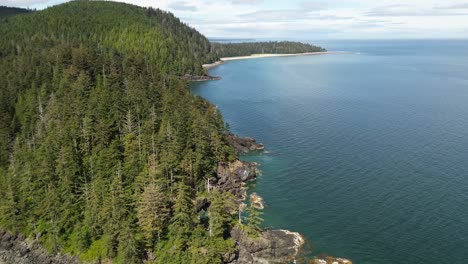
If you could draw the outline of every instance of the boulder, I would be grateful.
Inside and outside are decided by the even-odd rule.
[[[252,193],[250,196],[250,201],[253,207],[257,208],[258,209],[263,209],[265,208],[264,204],[264,200],[261,196],[256,193]]]
[[[238,247],[238,257],[232,261],[226,261],[226,263],[240,264],[263,263],[267,264],[280,263],[284,263],[293,260],[298,253],[300,248],[304,243],[304,239],[297,233],[284,230],[264,230],[257,238],[250,237],[245,233],[237,229],[232,229],[231,236],[236,240]]]
[[[348,260],[349,259],[330,257],[332,256],[318,256],[320,257],[316,257],[311,263],[316,264],[352,264],[352,261]]]
[[[228,134],[227,139],[230,145],[235,149],[237,153],[242,154],[244,154],[253,151],[262,150],[265,148],[263,144],[259,143],[257,143],[255,139],[248,137],[240,137],[233,134]]]

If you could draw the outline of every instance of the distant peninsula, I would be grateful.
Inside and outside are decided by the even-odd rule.
[[[230,57],[247,56],[254,54],[294,54],[303,53],[326,52],[327,50],[321,47],[305,43],[289,41],[271,41],[267,42],[253,42],[231,43],[224,43],[212,42],[212,52],[220,58],[226,57]]]

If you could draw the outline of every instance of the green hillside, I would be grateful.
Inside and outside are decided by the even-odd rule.
[[[21,14],[32,12],[32,10],[20,8],[10,7],[4,6],[0,6],[0,19],[5,18],[16,15]]]
[[[138,263],[145,259],[160,263],[219,263],[223,254],[234,250],[234,243],[228,236],[234,218],[226,208],[234,198],[226,193],[205,193],[205,180],[214,177],[217,163],[235,158],[233,150],[226,144],[224,122],[216,107],[190,93],[185,82],[178,79],[181,74],[202,74],[201,64],[217,59],[210,55],[210,43],[198,32],[182,23],[170,13],[115,2],[76,1],[24,15],[10,17],[0,23],[0,172],[0,228],[22,233],[41,242],[49,251],[71,253],[87,261],[112,259],[114,263]],[[193,203],[198,198],[207,198],[212,205],[198,213]]]

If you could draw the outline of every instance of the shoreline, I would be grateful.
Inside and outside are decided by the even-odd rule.
[[[228,57],[220,58],[220,60],[213,63],[207,64],[203,64],[202,66],[203,68],[208,70],[223,64],[226,62],[231,61],[241,60],[252,59],[266,58],[275,57],[284,57],[305,56],[313,56],[331,54],[352,54],[352,52],[342,51],[328,51],[324,52],[315,52],[303,53],[281,54],[254,54],[247,56],[242,56]]]
[[[210,64],[204,64],[203,67],[206,71],[230,61],[261,58],[276,57],[306,56],[310,56],[332,54],[353,54],[353,52],[341,51],[332,51],[330,52],[297,53],[295,54],[260,54],[248,56],[244,56],[221,58],[220,60]],[[293,244],[292,248],[294,253],[290,255],[294,261],[295,264],[296,258],[300,256],[303,246],[307,243],[305,238],[301,233],[292,231],[287,229],[278,229],[264,228],[261,234],[265,234],[269,232],[279,232],[293,237],[292,242]],[[314,258],[310,259],[311,263],[318,264],[334,263],[335,264],[353,264],[349,259],[332,257],[330,256],[321,255],[320,257],[315,256]],[[262,144],[258,144],[259,148],[252,148],[245,146],[245,144],[237,144],[237,147],[241,146],[246,149],[240,152],[244,154],[256,150],[264,150],[265,146]],[[242,203],[247,197],[248,188],[242,184],[242,190],[244,193],[240,202]],[[239,139],[247,139],[248,143],[254,143],[255,147],[257,144],[255,140],[251,138],[241,138],[232,134],[229,134],[234,137],[239,141]],[[257,172],[256,164],[254,164],[255,168],[255,178],[256,180]],[[241,163],[245,163],[247,161],[242,161],[239,155],[238,159]],[[231,142],[229,143],[235,148],[236,145]],[[258,195],[259,199],[263,202],[263,198]],[[260,210],[264,209],[263,205]]]

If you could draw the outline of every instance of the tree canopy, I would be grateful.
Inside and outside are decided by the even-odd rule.
[[[51,252],[64,252],[76,255],[87,261],[111,259],[117,263],[137,263],[147,260],[157,263],[218,263],[224,253],[232,251],[234,244],[229,237],[210,236],[208,224],[199,220],[193,201],[205,192],[204,178],[215,175],[218,162],[235,159],[234,152],[225,139],[224,121],[216,107],[204,100],[191,94],[185,81],[178,79],[182,74],[202,74],[202,63],[214,60],[210,44],[204,36],[181,22],[171,14],[157,9],[147,9],[121,3],[88,1],[75,1],[24,15],[13,16],[0,22],[0,206],[0,227],[36,238]],[[225,233],[231,228],[229,219],[224,219],[220,232]],[[175,251],[178,258],[170,258]]]
[[[217,57],[221,58],[226,57],[245,56],[249,56],[255,54],[293,54],[300,53],[323,52],[327,50],[324,48],[305,43],[288,41],[272,41],[268,42],[256,42],[226,43],[212,42],[212,51]]]
[[[0,6],[0,19],[3,18],[20,14],[32,12],[34,10],[20,8],[3,6]]]

